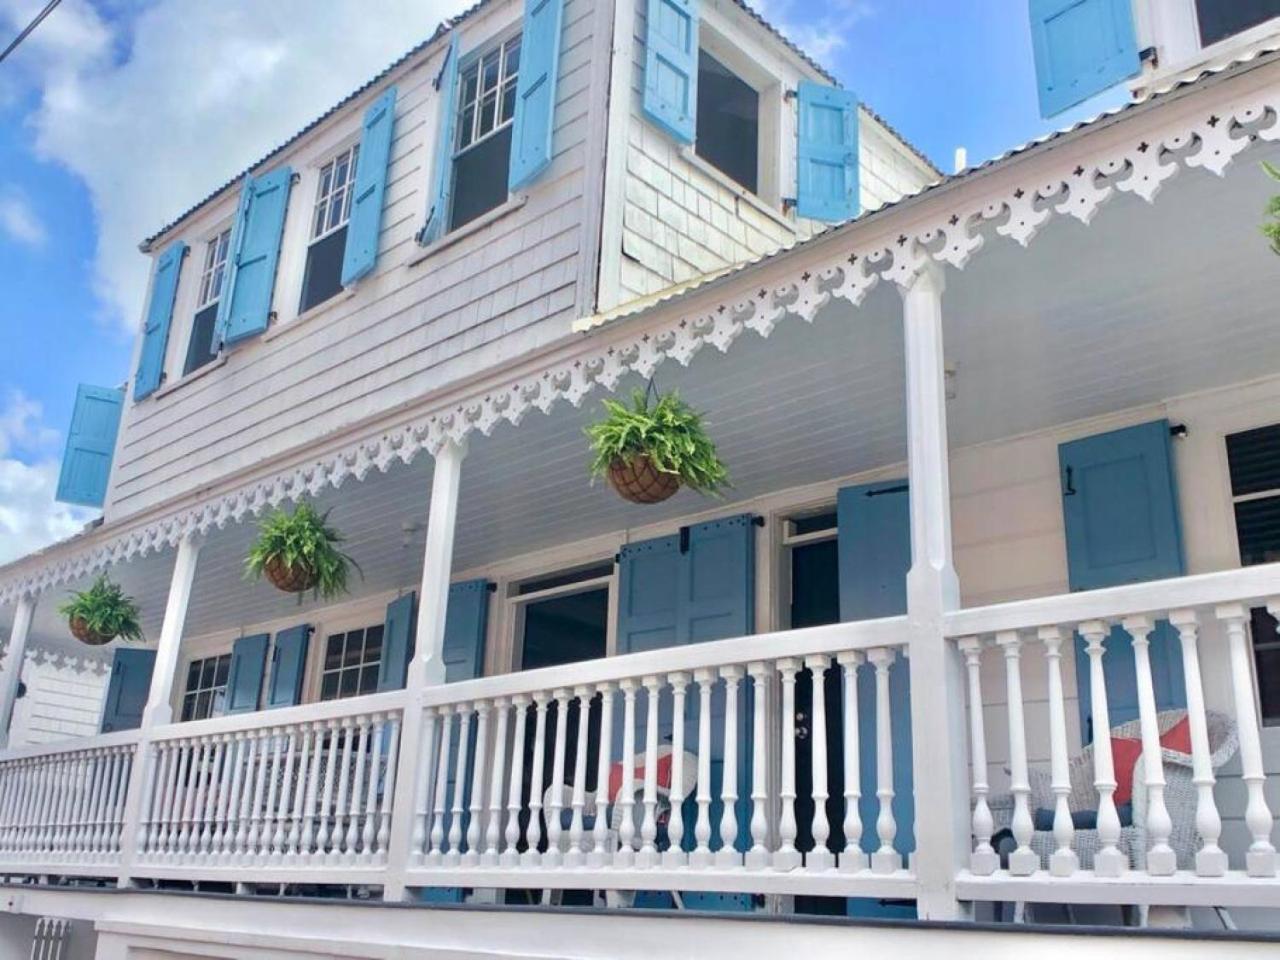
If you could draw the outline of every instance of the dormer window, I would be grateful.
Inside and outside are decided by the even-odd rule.
[[[218,308],[223,289],[232,229],[228,227],[210,239],[206,245],[195,314],[183,371],[185,375],[213,361],[218,356],[218,349],[215,343],[215,331]]]
[[[704,50],[699,50],[695,152],[701,158],[728,176],[748,191],[758,194],[760,106],[760,96],[757,90]]]
[[[453,159],[453,201],[449,229],[456,229],[508,200],[511,142],[522,39],[518,35],[484,52],[462,68],[459,78],[460,95],[456,120],[456,147]]]
[[[356,143],[344,150],[321,167],[317,188],[317,195],[312,215],[309,247],[307,253],[299,312],[303,312],[328,300],[344,289],[341,280],[348,222],[350,218],[359,147]]]

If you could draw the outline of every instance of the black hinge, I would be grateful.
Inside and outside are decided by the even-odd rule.
[[[906,483],[869,491],[865,495],[868,497],[874,497],[883,495],[908,492],[910,486]]]
[[[1184,424],[1172,424],[1169,429],[1170,436],[1176,438],[1185,438],[1189,432],[1188,427]]]
[[[679,552],[682,554],[687,554],[689,549],[690,539],[690,528],[687,526],[682,526],[679,530]]]
[[[1149,46],[1139,52],[1139,60],[1143,63],[1150,63],[1152,67],[1158,67],[1159,63],[1158,52],[1156,46]]]

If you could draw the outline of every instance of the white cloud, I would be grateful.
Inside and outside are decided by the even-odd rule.
[[[17,391],[11,391],[0,411],[0,564],[7,563],[75,533],[96,514],[92,511],[55,503],[54,498],[59,470],[59,433],[43,425],[41,405]],[[25,459],[18,459],[19,452],[25,453]]]
[[[14,186],[0,186],[0,234],[21,245],[34,249],[41,249],[47,241],[47,230],[26,196]]]
[[[39,156],[60,163],[83,179],[90,193],[98,227],[93,283],[110,320],[135,330],[147,284],[147,261],[137,253],[138,242],[240,171],[428,35],[441,20],[464,9],[469,0],[328,0],[320,5],[311,0],[222,0],[218,3],[159,0],[142,7],[119,5],[127,19],[107,19],[85,0],[65,0],[13,58],[27,82],[39,85],[39,104],[28,119]],[[16,28],[40,6],[39,0],[0,0],[0,26]]]
[[[845,45],[847,33],[860,23],[874,16],[876,12],[875,6],[867,0],[829,0],[819,5],[806,0],[751,0],[751,5],[767,20],[801,49],[825,66],[830,66],[825,61]]]

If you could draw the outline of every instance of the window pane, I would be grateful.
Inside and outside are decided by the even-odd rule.
[[[357,695],[359,675],[358,671],[354,670],[345,670],[340,676],[338,697],[339,696],[344,698]]]
[[[365,645],[363,661],[366,664],[379,661],[381,657],[383,634],[383,625],[378,625],[367,629],[365,636]]]
[[[521,49],[521,38],[518,37],[508,42],[506,49],[506,59],[505,64],[504,79],[514,77],[518,73],[520,61]]]
[[[224,716],[225,710],[226,692],[225,687],[215,691],[213,699],[211,716]]]
[[[504,88],[501,107],[500,123],[513,119],[514,114],[516,91],[516,85],[513,81]]]
[[[360,671],[359,689],[357,694],[362,695],[374,692],[376,688],[378,673],[378,666],[375,664],[363,667]]]
[[[194,711],[195,719],[204,719],[210,717],[211,693],[206,690],[198,694]]]
[[[328,637],[327,641],[324,665],[324,671],[336,670],[341,664],[345,634],[336,634]]]
[[[499,58],[496,52],[484,59],[482,63],[483,83],[483,90],[487,92],[495,89],[498,85],[500,74],[500,65]]]
[[[1235,505],[1236,525],[1242,564],[1249,565],[1271,562],[1280,560],[1280,496],[1241,502]]]
[[[212,658],[201,660],[201,673],[199,683],[202,688],[207,688],[212,686],[216,668],[216,661]]]
[[[496,110],[497,106],[496,93],[486,94],[482,102],[478,133],[481,137],[496,128]]]
[[[582,593],[530,602],[525,605],[524,630],[522,641],[522,669],[532,669],[605,657],[608,616],[608,588],[600,588]]]
[[[792,523],[795,536],[809,533],[828,530],[835,530],[837,526],[837,513],[831,512],[806,517],[794,518]]]
[[[1196,5],[1202,44],[1206,46],[1227,38],[1262,23],[1271,17],[1280,16],[1280,0],[1197,0]]]
[[[313,244],[308,248],[299,313],[303,312],[331,298],[342,291],[341,275],[347,229],[345,225]]]
[[[321,695],[321,700],[332,700],[337,696],[338,684],[338,674],[333,673],[324,675],[322,682]]]
[[[464,77],[463,84],[463,89],[461,102],[465,104],[474,102],[477,97],[478,89],[478,74],[479,66],[477,63],[467,71]]]
[[[194,719],[195,696],[191,694],[184,697],[181,713],[181,722],[186,722]]]
[[[474,106],[469,105],[463,112],[460,124],[459,137],[459,148],[468,146],[473,141],[473,130],[475,118],[475,111]]]
[[[231,658],[229,654],[218,658],[215,680],[215,685],[225,687],[228,681],[230,662]]]
[[[455,159],[453,208],[451,218],[451,229],[456,229],[506,201],[508,197],[507,187],[512,128],[510,125]]]
[[[201,661],[197,660],[189,664],[186,688],[188,691],[196,689],[199,685],[199,681],[201,670]]]
[[[333,163],[325,165],[321,172],[318,190],[318,198],[322,199],[329,194],[332,186],[333,176]]]

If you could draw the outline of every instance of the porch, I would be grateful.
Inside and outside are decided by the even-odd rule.
[[[360,887],[389,899],[464,899],[467,890],[614,891],[613,902],[753,910],[757,905],[950,919],[995,902],[1230,908],[1233,923],[1273,927],[1280,898],[1272,838],[1280,772],[1265,632],[1280,606],[1280,564],[1255,563],[1239,535],[1239,503],[1262,503],[1269,487],[1238,494],[1226,439],[1280,422],[1273,276],[1276,265],[1253,227],[1269,190],[1254,161],[1276,159],[1275,74],[1259,70],[1145,112],[957,184],[599,329],[422,423],[391,423],[338,455],[309,457],[116,546],[94,543],[94,553],[141,602],[158,649],[134,730],[7,752],[0,762],[0,873],[16,880],[308,892]],[[643,513],[584,483],[582,426],[594,416],[594,388],[627,389],[653,376],[706,412],[736,487],[711,509],[686,495]],[[190,664],[247,637],[320,624],[329,640],[417,586],[416,642],[401,689],[326,700],[319,639],[287,679],[274,667],[249,711],[179,723]],[[239,578],[255,512],[302,495],[333,511],[365,573],[352,610],[301,609]],[[1121,431],[1136,444],[1102,465],[1165,453],[1140,481],[1173,484],[1134,499],[1093,501],[1079,542],[1069,511],[1091,496],[1076,444]],[[24,580],[4,623],[19,646],[59,634],[54,603],[34,595],[82,582],[96,561]],[[568,644],[529,645],[531,603],[599,592],[587,657]],[[448,626],[462,603],[451,582],[480,595],[469,634]],[[1145,763],[1093,734],[1126,723]],[[638,587],[646,557],[668,581],[668,591]],[[1225,759],[1215,732],[1227,728],[1238,747]],[[1179,724],[1186,744],[1161,742]]]

